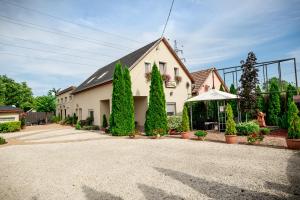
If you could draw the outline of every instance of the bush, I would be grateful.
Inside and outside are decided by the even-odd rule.
[[[257,141],[263,141],[264,137],[262,134],[255,133],[251,133],[253,134],[250,134],[247,138],[248,143],[252,144]]]
[[[103,114],[103,115],[102,119],[103,117],[102,124],[102,128],[107,128],[108,126],[108,124],[107,119],[105,114]]]
[[[207,132],[202,130],[198,130],[200,131],[196,131],[194,135],[198,137],[205,137],[207,134]]]
[[[270,131],[270,129],[268,128],[260,128],[260,131],[259,132],[263,135],[269,135]]]
[[[237,135],[243,136],[247,136],[253,133],[258,133],[260,129],[259,130],[259,125],[253,122],[242,122],[244,123],[240,123],[236,125],[237,133]]]
[[[290,102],[289,104],[288,113],[288,120],[289,124],[288,131],[288,138],[291,139],[300,139],[300,119],[298,115],[299,111],[295,103],[294,102]]]
[[[181,131],[186,132],[190,131],[189,118],[187,109],[187,105],[184,105],[183,111],[182,114],[182,120],[181,127]]]
[[[3,144],[7,143],[6,142],[6,140],[2,137],[0,137],[0,145]]]
[[[4,133],[7,132],[12,132],[19,131],[21,128],[21,122],[19,121],[11,121],[13,122],[8,122],[0,123],[0,132]]]
[[[52,116],[51,118],[51,122],[56,123],[57,123],[61,120],[60,116]]]
[[[96,125],[90,125],[88,126],[84,126],[80,129],[83,130],[100,130],[100,127]]]
[[[72,119],[72,124],[74,124],[72,125],[77,124],[78,118],[74,112]]]
[[[182,117],[180,116],[168,116],[167,121],[168,121],[167,125],[168,123],[168,130],[173,130],[180,131],[181,124],[182,120]]]
[[[226,113],[227,117],[226,126],[225,134],[228,135],[236,135],[236,124],[233,118],[234,116],[233,117],[233,112],[230,104],[227,104],[226,109]]]
[[[76,130],[80,130],[81,128],[81,126],[79,122],[77,122],[75,128]]]

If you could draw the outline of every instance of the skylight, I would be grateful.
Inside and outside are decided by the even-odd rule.
[[[93,79],[94,80],[95,77],[92,77],[86,84],[90,83]]]
[[[98,77],[97,79],[100,79],[108,73],[108,71],[105,72]]]

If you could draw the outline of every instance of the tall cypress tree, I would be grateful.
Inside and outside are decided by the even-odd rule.
[[[255,66],[257,60],[255,55],[253,52],[249,52],[248,55],[246,62],[242,65],[242,71],[241,80],[240,78],[241,85],[239,94],[241,98],[240,101],[241,108],[242,112],[250,113],[254,113],[253,112],[256,107],[256,102],[257,98],[256,91],[256,86],[259,82],[258,77],[258,70]]]
[[[256,89],[257,95],[257,109],[262,112],[265,112],[265,108],[264,95],[263,97],[259,84]]]
[[[162,78],[158,69],[156,65],[157,64],[154,64],[152,69],[151,78],[150,93],[148,109],[146,113],[145,129],[146,135],[150,136],[154,135],[157,130],[162,134],[166,134],[167,130],[167,124],[166,105],[165,96],[163,87],[163,83]]]
[[[127,134],[133,133],[135,129],[134,109],[134,104],[132,92],[131,85],[131,80],[130,73],[127,67],[125,66],[124,70],[124,74],[125,94],[124,100],[125,102],[125,109],[126,115],[124,119],[126,129],[125,129]]]
[[[112,134],[112,135],[117,136],[126,135],[124,119],[125,108],[124,103],[125,103],[124,99],[124,81],[122,67],[120,62],[118,62],[115,67],[115,69],[113,77],[113,81],[112,106],[112,112],[110,118],[110,130]]]
[[[268,111],[267,115],[268,123],[271,125],[278,125],[278,121],[280,112],[281,111],[280,106],[280,95],[278,83],[274,81],[271,81],[270,86],[270,90],[268,106]]]
[[[233,111],[234,116],[237,116],[238,115],[237,110],[237,100],[235,99],[231,100],[230,99],[229,104],[230,104]],[[237,91],[234,85],[235,84],[231,84],[230,89],[230,93],[233,94],[237,94]]]

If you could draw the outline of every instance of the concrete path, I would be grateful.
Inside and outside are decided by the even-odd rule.
[[[283,149],[279,149],[247,145],[229,145],[221,143],[176,139],[169,138],[156,140],[150,139],[133,139],[113,137],[96,132],[78,131],[70,127],[57,126],[41,129],[2,135],[9,141],[9,145],[0,145],[0,199],[10,200],[19,199],[37,200],[42,199],[84,199],[88,200],[105,199],[200,199],[300,199],[300,152]]]

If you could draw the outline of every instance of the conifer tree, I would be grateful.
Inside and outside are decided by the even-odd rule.
[[[257,95],[257,109],[262,112],[265,112],[265,107],[264,96],[263,96],[259,85],[258,84],[256,89]]]
[[[300,119],[298,115],[299,111],[296,105],[293,101],[290,101],[288,111],[288,120],[289,124],[288,131],[288,138],[293,139],[300,139]]]
[[[118,62],[115,67],[115,69],[113,77],[113,81],[112,106],[112,112],[110,118],[110,131],[112,135],[117,136],[126,135],[125,129],[124,116],[125,110],[124,103],[124,83],[123,72],[122,67],[120,62]]]
[[[279,115],[281,110],[280,107],[280,94],[279,90],[278,83],[274,81],[271,81],[270,86],[270,90],[268,106],[268,111],[267,115],[268,123],[271,125],[278,125]]]
[[[131,79],[129,69],[125,66],[124,70],[124,74],[125,94],[124,100],[125,102],[125,109],[126,115],[124,119],[126,129],[125,127],[125,129],[127,134],[130,134],[134,132],[135,128],[134,109],[134,104],[132,92],[131,85]]]
[[[228,135],[236,135],[237,131],[236,128],[236,124],[233,118],[233,112],[230,104],[227,104],[226,109],[227,120],[226,121],[226,128],[225,133]]]
[[[190,126],[188,111],[187,106],[185,103],[182,113],[182,120],[181,129],[183,132],[187,132],[190,131]]]
[[[237,116],[238,115],[237,110],[237,100],[235,99],[231,100],[229,102],[230,106],[231,105],[233,112],[234,116]],[[230,93],[233,94],[237,94],[237,91],[234,85],[235,84],[231,84],[230,89]]]
[[[167,130],[167,123],[166,106],[165,95],[164,93],[162,77],[161,76],[156,65],[157,64],[154,64],[152,69],[150,90],[149,101],[148,109],[146,113],[146,118],[144,127],[145,129],[146,135],[151,136],[155,134],[155,132],[159,130],[161,134],[161,135],[166,134]]]

